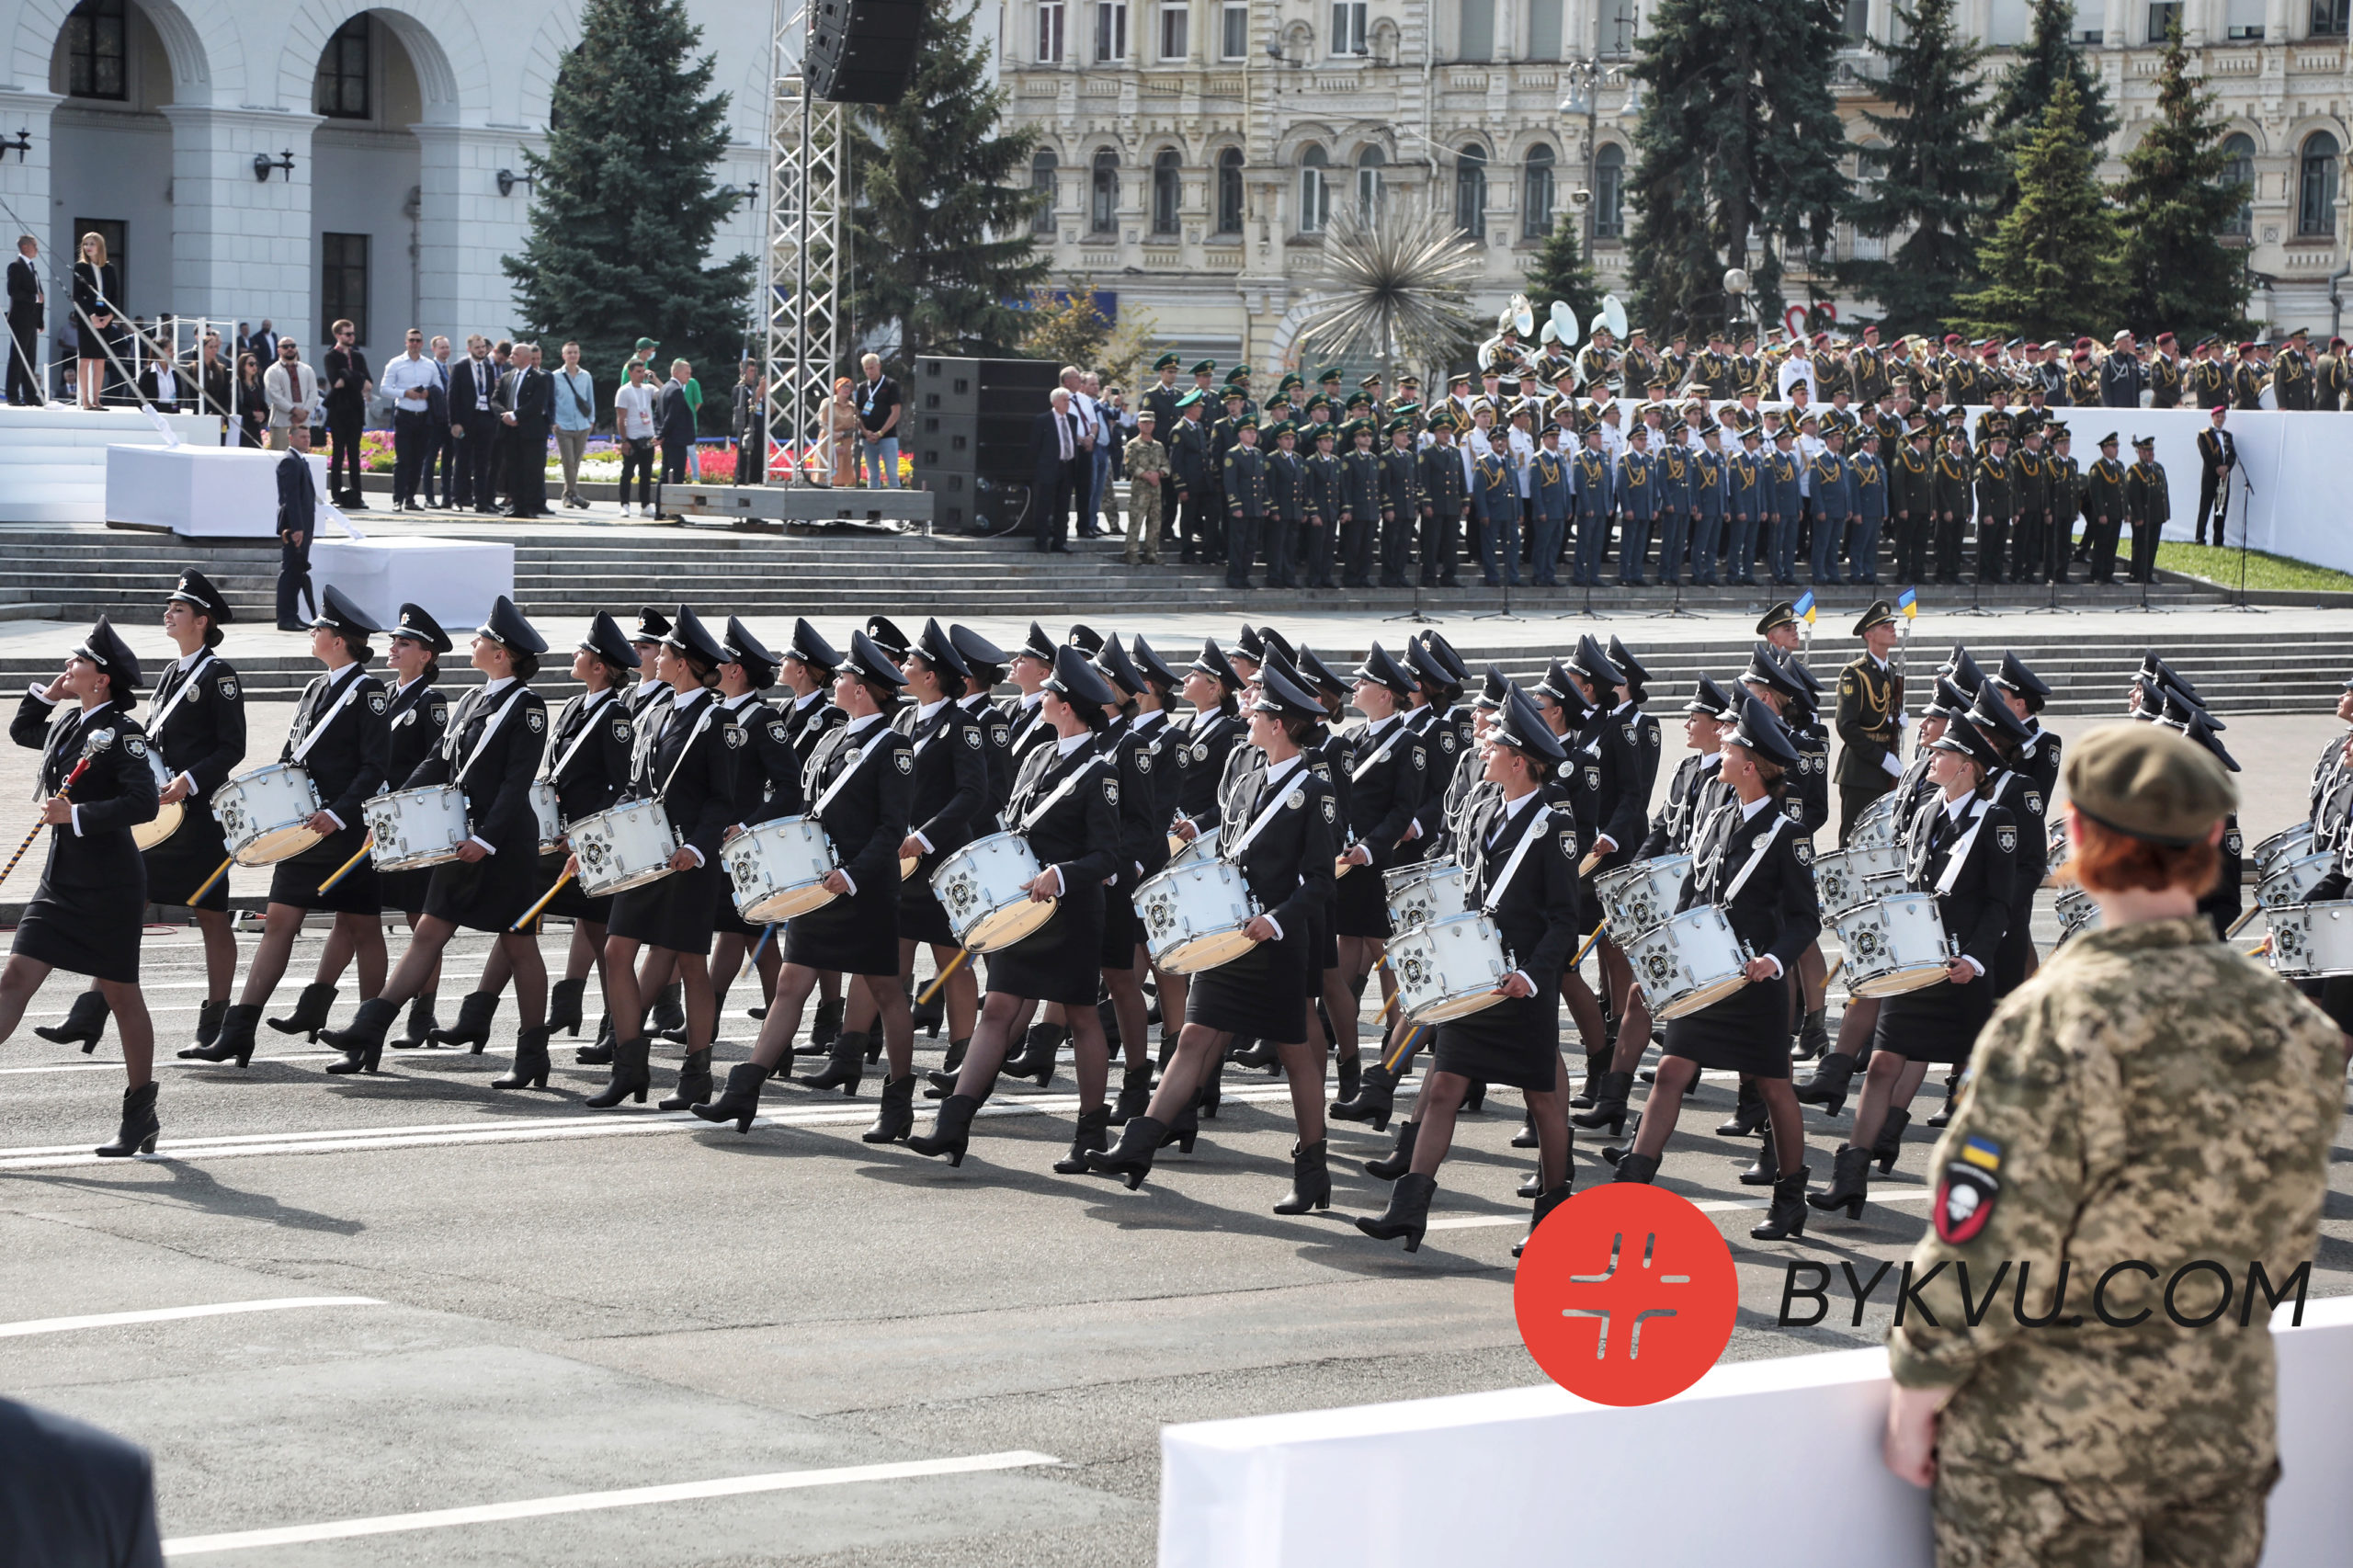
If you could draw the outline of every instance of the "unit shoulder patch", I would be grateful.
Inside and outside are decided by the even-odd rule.
[[[2015,826],[2004,825],[1996,828],[1995,836],[1997,848],[2005,855],[2014,854],[2018,841],[2018,835]]]
[[[367,701],[370,711],[381,717],[387,710],[387,697],[381,691],[368,693]]]
[[[967,726],[962,733],[965,743],[969,749],[978,750],[983,744],[983,736],[978,727]]]
[[[215,684],[216,689],[223,699],[239,700],[241,689],[237,677],[233,676],[223,676],[217,678]]]
[[[524,722],[527,728],[535,734],[543,733],[546,726],[544,710],[534,709],[524,713]]]
[[[908,775],[912,773],[913,759],[912,753],[902,747],[892,753],[892,760],[898,771],[903,775]]]
[[[1812,866],[1815,859],[1815,850],[1811,844],[1801,839],[1793,843],[1793,852],[1801,866]]]

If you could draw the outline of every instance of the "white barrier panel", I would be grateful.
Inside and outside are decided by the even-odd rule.
[[[172,448],[117,444],[107,448],[104,478],[106,520],[119,524],[165,528],[182,538],[275,540],[278,513],[277,471],[285,453],[260,449],[192,445]],[[313,454],[308,459],[319,494],[326,494],[326,460]]]
[[[1644,1562],[1663,1568],[1818,1568],[1821,1563],[1870,1563],[1874,1568],[1933,1568],[1928,1495],[1889,1474],[1880,1458],[1888,1384],[1884,1351],[1878,1348],[1720,1365],[1686,1393],[1655,1405],[1621,1409],[1588,1403],[1552,1385],[1433,1400],[1165,1427],[1158,1562],[1164,1568],[1419,1568],[1439,1563]],[[2290,1307],[2275,1313],[2283,1479],[2269,1500],[2266,1568],[2343,1562],[2353,1521],[2353,1297],[2308,1302],[2302,1328],[2285,1328]],[[1807,1477],[1836,1477],[1826,1494]],[[1800,1496],[1822,1503],[1795,1514]]]
[[[495,596],[514,594],[514,546],[507,542],[462,540],[427,536],[389,535],[353,540],[317,540],[311,550],[313,587],[335,586],[381,627],[397,626],[402,603],[419,603],[463,648],[469,631],[486,620]]]

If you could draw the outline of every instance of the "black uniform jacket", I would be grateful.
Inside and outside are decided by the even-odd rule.
[[[1055,743],[1033,747],[1022,761],[1005,812],[1006,829],[1022,835],[1041,866],[1059,869],[1065,892],[1087,886],[1099,887],[1120,871],[1122,853],[1121,788],[1113,759],[1092,744],[1081,744],[1065,756]]]
[[[731,742],[735,760],[733,784],[733,824],[747,824],[773,814],[790,814],[802,810],[801,790],[802,761],[791,742],[786,720],[777,710],[752,695],[733,706],[722,700],[718,717],[741,735],[741,742]],[[785,804],[784,813],[772,813],[766,809],[780,797]]]
[[[1447,790],[1462,753],[1471,747],[1466,729],[1449,713],[1426,705],[1408,713],[1404,722],[1421,739],[1425,748],[1427,785],[1423,796],[1415,807],[1414,819],[1422,830],[1407,858],[1419,858],[1435,850],[1445,824]]]
[[[592,697],[579,693],[567,699],[557,719],[548,754],[548,776],[557,790],[560,816],[567,824],[608,809],[618,801],[630,783],[636,734],[625,699],[608,692]]]
[[[1993,774],[1987,797],[2008,812],[2018,829],[2017,864],[2018,875],[2029,896],[2049,872],[2048,829],[2046,820],[2050,798],[2034,779],[2016,771],[2006,770]]]
[[[1579,734],[1569,761],[1586,768],[1588,787],[1596,796],[1596,831],[1629,855],[1645,837],[1651,783],[1658,753],[1655,721],[1637,710],[1622,709],[1619,711],[1591,716]],[[1598,765],[1597,781],[1591,769]]]
[[[1726,801],[1702,824],[1695,843],[1693,868],[1687,875],[1677,906],[1678,913],[1708,903],[1722,907],[1734,933],[1751,954],[1778,959],[1785,975],[1794,975],[1799,956],[1815,941],[1822,925],[1813,875],[1811,846],[1787,814],[1769,804],[1749,816],[1735,798]]]
[[[1798,766],[1790,771],[1783,803],[1784,811],[1803,834],[1809,836],[1825,825],[1829,816],[1828,797],[1830,765],[1828,739],[1816,721],[1802,727],[1792,724],[1789,731],[1790,742],[1799,755]]]
[[[1041,702],[1017,698],[1006,700],[1003,710],[1008,727],[1008,756],[1012,769],[1016,774],[1030,750],[1055,738],[1054,727],[1044,719]]]
[[[1158,859],[1146,858],[1147,875],[1165,865],[1167,858],[1166,837],[1177,811],[1180,772],[1175,761],[1181,726],[1163,710],[1139,715],[1133,727],[1142,747],[1142,765],[1150,787],[1149,817],[1159,838]]]
[[[51,724],[55,706],[28,692],[11,724],[11,737],[19,746],[42,752],[37,797],[44,801],[57,792],[75,766],[86,756],[90,764],[68,793],[77,808],[74,824],[53,826],[42,883],[51,894],[131,892],[144,903],[145,868],[130,829],[156,816],[158,790],[148,758],[148,740],[142,727],[112,701]]]
[[[1172,720],[1177,730],[1169,742],[1177,771],[1177,811],[1204,833],[1219,824],[1222,805],[1219,788],[1225,778],[1228,755],[1243,735],[1240,720],[1222,713],[1212,713],[1204,720],[1198,715],[1181,721]]]
[[[1335,894],[1334,860],[1338,834],[1338,805],[1331,786],[1318,776],[1303,755],[1276,768],[1240,772],[1222,803],[1230,841],[1238,841],[1254,828],[1262,811],[1272,805],[1274,816],[1236,858],[1229,849],[1222,852],[1239,865],[1250,892],[1287,938],[1304,937],[1312,912],[1327,906]],[[1269,780],[1279,773],[1275,793],[1268,792]]]
[[[863,724],[844,723],[825,730],[801,776],[802,811],[816,812],[847,876],[859,892],[898,882],[898,849],[906,835],[915,761],[907,738],[877,715]],[[772,802],[762,811],[760,821],[794,813]],[[854,770],[855,776],[836,790],[833,787]]]
[[[279,761],[290,763],[316,729],[324,730],[301,760],[325,810],[347,829],[360,824],[360,802],[380,790],[388,778],[387,696],[380,681],[354,663],[337,673],[315,676],[301,697]],[[351,699],[335,707],[348,688]]]
[[[1718,754],[1694,753],[1686,756],[1670,780],[1668,798],[1654,817],[1634,858],[1639,860],[1689,852],[1699,828],[1716,807],[1732,796],[1722,781]]]
[[[1097,749],[1119,782],[1120,861],[1115,887],[1131,896],[1138,883],[1165,865],[1168,856],[1165,819],[1157,814],[1158,790],[1150,737],[1140,732],[1130,722],[1099,735]]]
[[[988,798],[975,827],[976,835],[983,834],[1004,806],[1010,790],[1013,769],[1011,744],[1012,726],[1006,717],[984,695],[976,694],[961,699],[960,704],[982,730],[988,772]]]
[[[388,692],[386,709],[387,752],[386,777],[389,780],[405,780],[441,743],[446,732],[449,707],[444,693],[421,679]]]
[[[1918,807],[1904,828],[1907,890],[1936,893],[1948,941],[1959,941],[1961,955],[1975,960],[1988,979],[2022,890],[2029,899],[2034,883],[2021,877],[2018,852],[2028,833],[2008,810],[1988,800],[1971,799],[1958,821],[1948,812],[1940,792]],[[1965,857],[1957,873],[1950,865],[1957,852]]]
[[[1571,810],[1537,797],[1505,822],[1506,799],[1498,792],[1479,800],[1461,824],[1462,854],[1472,876],[1472,903],[1493,917],[1511,963],[1541,990],[1556,983],[1581,935],[1576,867],[1583,845]],[[1502,880],[1524,837],[1528,845],[1507,881]]]
[[[640,801],[660,800],[683,845],[698,850],[706,865],[712,864],[725,829],[735,823],[735,758],[744,744],[741,733],[719,715],[717,694],[707,689],[698,692],[683,709],[666,699],[647,713],[653,734],[637,744],[629,794]]]
[[[1429,787],[1428,754],[1425,738],[1409,728],[1404,716],[1397,715],[1376,725],[1370,724],[1350,733],[1344,739],[1347,787],[1344,794],[1347,824],[1354,839],[1371,850],[1370,870],[1386,870],[1413,858],[1400,853],[1399,844]]]
[[[805,703],[796,699],[787,701],[779,710],[786,725],[788,738],[793,745],[804,769],[814,754],[818,743],[825,733],[847,722],[847,714],[819,692]]]
[[[150,714],[168,714],[148,739],[162,756],[170,778],[186,772],[193,783],[195,799],[207,800],[244,760],[247,741],[241,683],[233,667],[206,652],[191,670],[184,670],[176,661],[165,668],[151,700]]]
[[[540,831],[529,796],[530,787],[540,769],[547,743],[548,722],[542,698],[517,680],[491,693],[487,687],[472,689],[460,702],[442,744],[422,760],[401,786],[404,790],[454,783],[463,793],[473,835],[490,845],[497,855],[536,860]]]
[[[920,835],[930,846],[916,874],[927,891],[927,876],[942,858],[983,834],[989,789],[985,727],[953,700],[943,700],[927,720],[912,704],[892,716],[892,726],[908,739],[914,763],[908,812],[910,834]]]

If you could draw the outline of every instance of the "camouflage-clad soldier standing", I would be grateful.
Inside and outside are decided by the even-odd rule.
[[[1166,448],[1155,437],[1158,419],[1154,408],[1146,405],[1135,412],[1139,434],[1122,448],[1122,466],[1129,482],[1128,535],[1123,560],[1130,566],[1142,563],[1160,564],[1164,488],[1170,468]]]

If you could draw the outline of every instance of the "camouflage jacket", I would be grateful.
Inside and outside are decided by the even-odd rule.
[[[2336,1027],[2293,990],[2216,939],[2204,920],[2173,920],[2083,934],[2046,960],[2038,974],[2006,999],[1980,1036],[1961,1097],[1934,1155],[1933,1227],[1910,1255],[1911,1293],[1890,1336],[1892,1376],[1904,1387],[1955,1387],[1938,1444],[1943,1457],[2052,1480],[2141,1475],[2160,1460],[2171,1476],[2240,1474],[2270,1463],[2275,1437],[2275,1369],[2266,1301],[2247,1290],[2251,1265],[2259,1264],[2273,1294],[2314,1255],[2332,1140],[2342,1115],[2345,1058]],[[2177,1270],[2210,1259],[2233,1276],[2227,1307],[2212,1270],[2191,1270],[2166,1301]]]

